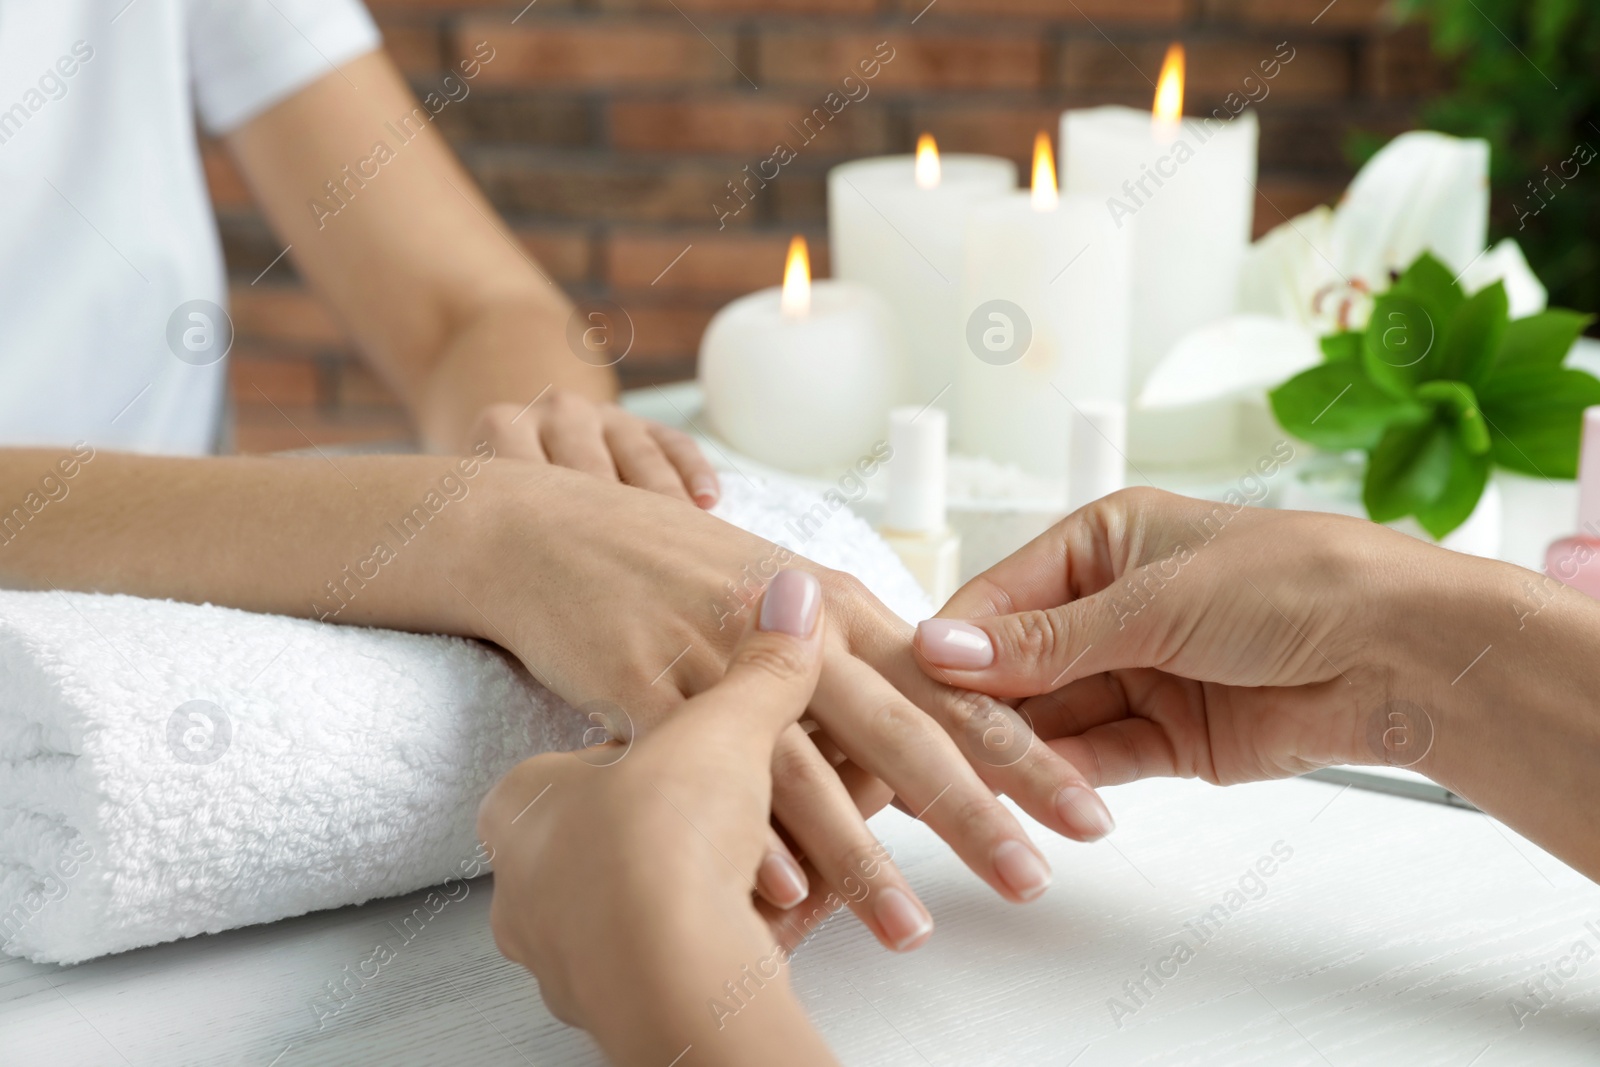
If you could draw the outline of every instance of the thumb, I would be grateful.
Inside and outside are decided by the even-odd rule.
[[[759,742],[769,754],[780,734],[798,719],[808,705],[820,675],[823,643],[822,590],[816,577],[801,569],[786,569],[776,574],[765,593],[756,627],[749,631],[734,650],[723,680],[690,700],[673,718],[696,720],[702,729],[718,724]]]
[[[1073,680],[1110,670],[1158,665],[1177,598],[1173,595],[1147,601],[1128,596],[1125,590],[1115,586],[1057,607],[966,620],[928,619],[919,624],[914,644],[924,672],[953,686],[1004,698],[1032,696],[1055,691]]]

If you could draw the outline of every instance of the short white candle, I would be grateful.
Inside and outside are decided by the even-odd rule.
[[[1086,401],[1122,402],[1127,392],[1127,243],[1094,199],[1058,195],[1047,137],[1041,133],[1036,150],[1034,189],[975,207],[970,217],[959,307],[964,335],[955,391],[956,438],[961,451],[1017,465],[1032,474],[1059,479],[1066,475],[1072,405]]]
[[[712,429],[740,452],[771,466],[795,472],[826,475],[858,461],[886,432],[888,411],[900,390],[899,371],[903,360],[898,332],[887,304],[866,286],[840,281],[810,281],[804,242],[797,237],[792,245],[783,287],[765,289],[733,301],[714,316],[702,340],[698,372]]]
[[[938,398],[941,406],[948,406],[962,330],[955,309],[966,220],[973,205],[1011,192],[1016,186],[1016,167],[1000,157],[957,154],[940,157],[931,137],[923,135],[915,157],[908,155],[864,159],[836,166],[829,174],[828,191],[831,253],[834,277],[867,285],[885,298],[894,312],[907,343],[906,403],[925,405]]]
[[[1136,397],[1151,369],[1191,330],[1230,313],[1236,305],[1240,267],[1251,236],[1257,162],[1258,125],[1252,112],[1230,119],[1182,119],[1182,51],[1173,46],[1156,95],[1162,115],[1120,106],[1066,111],[1060,128],[1064,191],[1093,198],[1104,215],[1132,235],[1131,390]],[[1233,405],[1213,405],[1191,412],[1153,414],[1130,411],[1130,457],[1136,464],[1201,465],[1228,457],[1234,445]]]

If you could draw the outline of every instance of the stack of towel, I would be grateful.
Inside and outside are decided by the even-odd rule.
[[[477,804],[496,779],[519,760],[544,750],[579,748],[589,721],[533,681],[511,656],[472,640],[340,626],[216,607],[93,594],[0,592],[0,951],[41,961],[74,962],[126,949],[409,892],[486,870],[473,829]],[[895,612],[910,621],[931,613],[927,600],[889,548],[857,517],[790,486],[752,486],[728,477],[719,516],[823,564],[856,574]]]

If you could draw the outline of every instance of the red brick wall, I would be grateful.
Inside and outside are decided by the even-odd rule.
[[[791,232],[806,233],[826,273],[824,179],[829,166],[855,156],[910,150],[919,131],[930,130],[946,150],[997,153],[1024,162],[1036,129],[1054,131],[1062,108],[1115,102],[1148,107],[1165,47],[1176,38],[1188,48],[1190,113],[1210,110],[1284,40],[1296,51],[1261,103],[1260,231],[1335,195],[1349,177],[1342,141],[1354,127],[1399,131],[1439,76],[1417,31],[1390,26],[1380,0],[1067,0],[827,0],[537,0],[518,16],[521,0],[491,7],[475,0],[368,0],[383,27],[390,52],[422,91],[475,42],[488,39],[498,51],[464,100],[441,112],[439,124],[529,248],[553,276],[576,292],[610,297],[630,310],[637,342],[619,370],[626,385],[691,377],[699,334],[715,309],[738,294],[779,281],[783,249]],[[211,147],[207,160],[233,278],[237,338],[233,367],[238,446],[243,452],[304,446],[306,442],[404,439],[410,431],[391,395],[352,358],[337,328],[284,262],[250,285],[281,247],[261,222],[223,151]],[[746,209],[719,231],[713,207],[745,164],[754,164],[884,39],[897,50],[864,101],[852,104]]]

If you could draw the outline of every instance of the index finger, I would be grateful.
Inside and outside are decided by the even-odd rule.
[[[719,481],[715,470],[694,440],[687,434],[669,427],[651,423],[649,431],[668,459],[677,470],[694,502],[704,510],[715,506],[721,495]]]
[[[938,612],[937,618],[981,618],[1054,608],[1107,588],[1129,567],[1129,558],[1138,554],[1137,544],[1150,535],[1150,524],[1141,520],[1157,515],[1173,520],[1162,524],[1176,528],[1186,499],[1154,490],[1136,488],[1111,494],[1077,510],[1021,548],[966,583]]]

